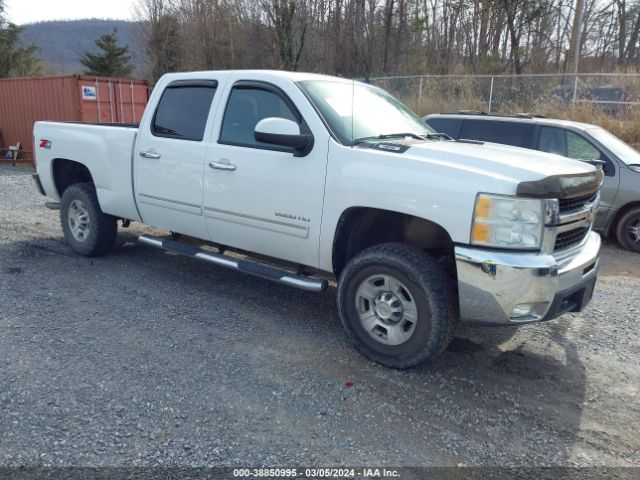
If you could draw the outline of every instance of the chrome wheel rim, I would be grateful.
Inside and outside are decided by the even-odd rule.
[[[418,319],[418,309],[411,292],[405,285],[393,276],[386,274],[371,275],[361,283],[356,291],[356,309],[362,326],[369,335],[380,343],[393,346],[405,343],[413,336]]]
[[[627,234],[630,241],[635,244],[640,244],[640,217],[638,217],[628,226],[627,230]]]
[[[71,233],[75,240],[82,242],[86,240],[90,232],[90,218],[88,210],[82,201],[76,199],[71,202],[68,209],[68,223]]]

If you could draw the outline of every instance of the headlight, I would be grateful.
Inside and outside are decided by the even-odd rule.
[[[479,194],[476,200],[471,235],[471,243],[476,245],[515,249],[539,249],[542,243],[544,224],[543,202],[539,199],[522,198],[518,197],[484,194]]]

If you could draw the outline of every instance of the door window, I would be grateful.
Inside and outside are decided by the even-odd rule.
[[[204,85],[180,85],[173,87],[169,85],[163,93],[153,118],[151,129],[154,136],[196,141],[202,141],[213,98],[216,90],[214,84],[210,86]]]
[[[605,162],[603,165],[603,171],[607,176],[611,176],[615,175],[615,168],[610,160],[597,148],[590,142],[578,134],[566,129],[545,126],[541,127],[538,144],[538,149],[542,151],[561,155],[572,159],[581,160],[601,160]]]
[[[532,124],[521,122],[482,120],[465,120],[460,135],[460,139],[466,139],[491,142],[520,147],[529,148],[531,144],[531,140],[534,128]]]
[[[234,87],[231,92],[225,112],[220,137],[220,143],[227,144],[245,146],[256,148],[279,149],[270,144],[266,144],[255,140],[254,131],[258,122],[265,118],[276,117],[287,119],[300,124],[300,120],[281,95],[269,90],[256,87]]]
[[[570,131],[566,131],[567,141],[567,156],[574,159],[599,160],[603,159],[602,153],[588,141],[582,137]]]
[[[551,127],[542,127],[540,131],[539,145],[538,149],[545,152],[554,153],[574,159],[583,160],[604,160],[604,157],[598,149],[585,139],[579,135],[571,131],[559,128]]]
[[[556,154],[563,156],[567,156],[567,146],[565,130],[551,127],[541,127],[540,133],[538,149],[545,152]]]

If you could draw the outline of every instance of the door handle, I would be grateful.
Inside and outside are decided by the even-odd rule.
[[[227,162],[209,162],[208,165],[210,168],[223,170],[232,171],[236,170],[236,165],[232,164]]]
[[[160,159],[162,155],[158,153],[150,150],[151,151],[143,151],[139,152],[140,157],[146,158],[149,159]]]

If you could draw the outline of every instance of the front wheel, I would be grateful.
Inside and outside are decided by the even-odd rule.
[[[67,242],[74,252],[84,256],[96,256],[105,254],[113,247],[117,234],[117,219],[101,211],[93,183],[78,183],[70,186],[63,192],[60,209],[61,225]]]
[[[635,252],[640,253],[640,207],[635,207],[624,214],[619,220],[616,227],[616,237],[621,245],[626,249]]]
[[[371,247],[361,252],[350,261],[340,276],[338,287],[338,306],[340,318],[347,333],[358,349],[368,357],[381,364],[393,368],[410,368],[433,359],[443,352],[452,338],[458,319],[457,299],[452,279],[434,258],[422,250],[402,244],[389,243]]]

